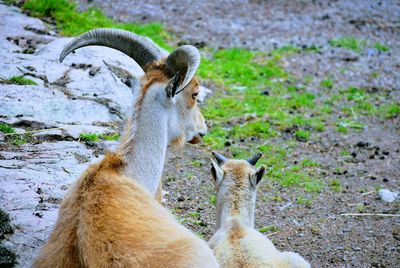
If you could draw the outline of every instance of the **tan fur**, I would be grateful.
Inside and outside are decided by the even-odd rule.
[[[162,179],[161,179],[155,196],[155,200],[160,204],[162,204]]]
[[[244,190],[248,187],[248,174],[251,174],[252,170],[247,162],[243,161],[244,162],[240,162],[229,160],[223,165],[223,169],[225,173],[231,176],[235,183],[231,184],[229,188],[230,198],[232,206],[232,215],[236,215],[239,213],[242,202],[242,194]]]
[[[133,162],[124,162],[125,157],[136,151],[134,146],[136,125],[146,95],[154,83],[166,83],[171,76],[166,69],[162,60],[145,68],[146,73],[142,80],[142,86],[135,104],[133,115],[127,120],[118,153],[108,153],[101,162],[90,166],[73,186],[69,190],[61,205],[57,221],[53,231],[48,241],[41,250],[34,262],[33,266],[37,268],[60,268],[89,267],[97,268],[116,267],[218,267],[216,260],[207,244],[177,222],[172,215],[156,201],[149,191],[137,182],[133,173],[130,177],[125,176],[126,168]],[[197,104],[187,99],[184,103],[186,107],[190,101],[191,109],[197,108]],[[161,202],[162,184],[160,180],[157,198]],[[190,88],[188,93],[198,91],[198,85]],[[159,177],[148,180],[158,183]],[[199,110],[195,110],[200,114],[196,116],[202,116]],[[198,83],[196,79],[192,84]]]
[[[216,267],[213,263],[213,257],[202,251],[202,242],[174,220],[170,213],[160,205],[139,185],[135,181],[119,174],[124,163],[121,157],[116,154],[107,154],[99,164],[92,165],[88,169],[71,189],[61,205],[58,221],[48,243],[44,246],[35,262],[33,267],[73,267],[200,267]]]
[[[166,83],[173,75],[166,66],[165,59],[161,59],[160,61],[146,65],[144,69],[145,73],[141,80],[142,87],[137,101],[134,107],[134,116],[127,119],[121,139],[121,143],[118,151],[123,155],[129,152],[130,136],[134,127],[133,122],[137,121],[141,113],[141,110],[144,99],[148,91],[154,83]],[[207,129],[204,118],[197,104],[197,98],[192,98],[193,94],[199,94],[199,89],[200,83],[196,77],[194,77],[187,86],[184,91],[180,93],[184,95],[184,102],[186,109],[193,110],[195,114],[195,123],[199,129]],[[175,148],[182,148],[185,142],[185,137],[183,135],[171,141],[171,146]],[[188,143],[195,144],[202,142],[202,137],[196,136]],[[182,75],[181,80],[185,79]]]
[[[254,222],[254,214],[255,198],[257,187],[257,174],[265,174],[259,171],[264,171],[264,167],[257,170],[245,160],[226,160],[220,168],[215,161],[213,163],[215,182],[219,182],[217,185],[217,220],[220,224],[220,227],[210,240],[209,245],[213,250],[221,267],[234,268],[258,268],[262,267],[277,268],[308,268],[311,266],[301,256],[293,252],[281,252],[277,250],[271,241],[253,228]]]

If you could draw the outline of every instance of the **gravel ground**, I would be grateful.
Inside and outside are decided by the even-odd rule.
[[[109,15],[118,20],[138,22],[162,21],[175,35],[176,44],[190,43],[199,46],[208,46],[217,48],[242,47],[264,51],[290,44],[300,47],[315,45],[322,47],[320,53],[300,53],[283,58],[282,64],[289,73],[301,79],[311,75],[314,79],[308,86],[309,91],[320,91],[319,83],[329,75],[334,78],[335,83],[326,96],[350,85],[365,88],[373,92],[379,92],[398,103],[400,99],[400,53],[400,3],[396,1],[145,1],[132,1],[124,0],[112,1],[92,0],[89,5],[86,1],[78,1],[82,10],[90,6],[100,7]],[[339,194],[326,189],[308,206],[296,204],[298,190],[283,188],[268,182],[260,186],[256,214],[256,227],[275,225],[278,231],[267,234],[280,249],[297,251],[310,261],[313,267],[400,267],[400,218],[362,217],[346,217],[339,214],[349,212],[361,212],[399,214],[400,210],[399,201],[388,204],[379,199],[375,189],[381,187],[399,191],[400,161],[399,119],[382,120],[370,117],[360,119],[367,127],[361,132],[342,134],[329,129],[313,137],[311,141],[302,143],[289,158],[293,163],[306,157],[321,163],[320,171],[324,179],[335,178],[340,180],[343,189]],[[191,147],[179,152],[171,153],[165,171],[166,206],[170,207],[191,229],[203,235],[206,240],[215,232],[214,207],[208,200],[214,191],[209,176],[209,150],[203,146]],[[387,54],[369,48],[358,55],[350,51],[329,46],[328,39],[349,36],[385,44],[391,48]],[[201,162],[202,166],[192,166],[193,158]],[[199,218],[190,217],[193,210],[200,213]],[[273,201],[269,198],[277,194],[281,196],[280,200]],[[351,156],[341,156],[343,150],[351,152]],[[380,77],[372,77],[378,71]],[[337,172],[337,167],[341,168],[342,172]]]
[[[78,0],[81,10],[93,5],[101,8],[113,18],[124,21],[143,22],[160,21],[174,34],[176,45],[186,43],[217,48],[242,47],[266,51],[285,45],[292,44],[300,47],[316,45],[322,47],[319,53],[297,53],[284,57],[281,62],[287,72],[301,80],[311,76],[313,80],[307,86],[307,91],[323,93],[329,96],[351,86],[361,87],[384,96],[379,103],[400,102],[400,3],[396,1],[195,1],[134,1],[123,0],[107,1],[102,0],[84,1]],[[304,193],[295,188],[284,188],[267,179],[260,184],[256,214],[256,228],[274,225],[275,230],[266,234],[279,249],[296,251],[310,261],[313,267],[400,267],[400,217],[346,217],[339,214],[350,212],[400,214],[400,202],[386,203],[379,199],[375,189],[381,187],[400,192],[400,117],[385,120],[365,116],[358,119],[367,126],[360,132],[340,133],[330,128],[320,133],[314,133],[309,142],[301,142],[292,153],[287,161],[296,165],[301,159],[308,158],[320,163],[317,172],[325,182],[338,178],[342,186],[342,191],[334,192],[328,187],[315,197],[311,204],[298,204],[298,195]],[[215,208],[209,198],[214,192],[209,173],[210,150],[205,145],[187,146],[183,150],[169,153],[164,175],[165,203],[185,225],[206,239],[212,236],[215,226]],[[350,36],[384,44],[391,49],[387,52],[382,53],[374,49],[366,49],[361,53],[354,53],[348,50],[330,47],[327,40],[342,36]],[[332,89],[323,89],[318,84],[328,76],[332,77],[335,82]],[[89,147],[74,141],[74,145],[92,160],[94,156]],[[269,142],[278,144],[291,139],[284,135]],[[67,158],[66,167],[75,167],[77,160]],[[44,191],[48,196],[52,194],[53,181]],[[10,151],[3,154],[12,157],[16,148],[7,147]],[[245,147],[253,142],[250,137],[239,146]],[[45,151],[40,144],[26,146],[21,149],[37,146],[39,151]],[[333,111],[331,121],[340,116],[339,111]],[[32,158],[31,167],[36,167],[36,158]],[[80,163],[79,167],[84,168],[88,163]],[[348,151],[351,155],[343,155],[342,151]],[[48,230],[47,225],[40,229]],[[39,233],[44,240],[45,234]],[[55,218],[56,208],[52,212]],[[75,178],[68,172],[68,177]],[[9,168],[14,177],[15,172]]]

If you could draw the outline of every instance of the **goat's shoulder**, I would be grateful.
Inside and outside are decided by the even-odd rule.
[[[176,221],[173,216],[154,199],[146,189],[133,179],[123,175],[120,169],[124,166],[124,162],[117,154],[108,154],[100,163],[92,166],[81,178],[81,189],[82,197],[80,201],[80,212],[78,230],[81,248],[85,258],[91,259],[90,263],[98,265],[105,265],[101,261],[113,260],[113,264],[120,258],[122,266],[127,265],[146,266],[159,267],[164,266],[171,267],[175,264],[186,263],[185,257],[196,255],[198,251],[207,252],[207,245]],[[93,252],[103,252],[104,258],[97,257]],[[123,252],[124,257],[119,257]],[[179,265],[175,267],[184,267]]]

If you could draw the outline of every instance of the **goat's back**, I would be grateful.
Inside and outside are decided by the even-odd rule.
[[[209,241],[209,245],[213,250],[218,262],[221,267],[240,268],[308,268],[311,266],[299,255],[297,253],[289,252],[282,252],[278,251],[271,241],[266,237],[254,229],[244,226],[234,219],[231,225],[226,228],[220,228]],[[291,261],[296,257],[296,262]]]
[[[217,267],[215,258],[207,245],[188,230],[177,223],[171,214],[154,200],[140,185],[131,179],[121,175],[121,168],[124,162],[115,154],[108,154],[101,163],[93,165],[86,171],[67,195],[61,206],[57,223],[48,243],[44,246],[34,264],[35,267]]]

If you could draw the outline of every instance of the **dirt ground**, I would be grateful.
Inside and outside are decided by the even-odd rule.
[[[124,0],[112,1],[93,0],[89,5],[100,7],[110,16],[123,21],[145,22],[160,21],[176,34],[176,44],[187,43],[218,48],[243,47],[265,51],[284,45],[309,46],[313,44],[322,47],[321,52],[316,54],[301,53],[282,59],[286,70],[300,79],[308,75],[315,78],[308,88],[316,90],[321,79],[330,74],[336,82],[328,95],[343,87],[356,86],[387,93],[387,97],[399,103],[400,79],[399,45],[400,41],[400,3],[396,1],[145,1],[130,1]],[[342,134],[329,129],[319,134],[310,141],[304,143],[288,158],[293,163],[307,156],[322,164],[319,171],[325,180],[338,178],[344,190],[338,193],[326,189],[308,206],[296,204],[298,190],[289,188],[282,188],[267,181],[259,188],[256,215],[256,227],[274,225],[277,231],[267,234],[280,249],[297,251],[310,261],[313,267],[400,267],[400,218],[366,216],[357,217],[341,216],[341,213],[358,212],[400,214],[400,202],[386,203],[379,199],[375,189],[381,187],[399,191],[400,159],[399,118],[384,120],[369,117],[361,119],[368,126],[361,132]],[[208,239],[214,233],[214,205],[209,203],[210,194],[214,192],[209,173],[209,150],[204,146],[190,146],[179,152],[171,153],[164,173],[166,205],[190,228]],[[349,36],[384,43],[391,47],[390,53],[363,52],[354,60],[346,60],[347,54],[331,50],[328,45],[328,39]],[[379,79],[370,79],[373,72],[381,72]],[[87,8],[88,3],[79,0],[81,9]],[[201,166],[192,166],[193,159],[200,161]],[[344,150],[350,152],[352,156],[344,156],[340,153]],[[277,194],[281,196],[279,200],[268,198]],[[348,68],[349,72],[340,72],[341,68]],[[199,212],[198,216],[193,217],[193,211]],[[250,138],[243,143],[251,143]],[[339,166],[342,172],[337,172]]]
[[[377,92],[386,98],[377,101],[400,103],[400,1],[205,1],[183,0],[176,1],[78,0],[79,8],[83,10],[90,6],[100,7],[105,13],[118,20],[144,23],[154,21],[161,22],[175,35],[175,45],[190,43],[199,47],[206,46],[217,48],[240,47],[264,51],[290,44],[299,47],[320,46],[321,50],[317,53],[296,53],[283,58],[281,62],[287,72],[301,80],[311,76],[313,80],[306,86],[309,91],[325,90],[327,96],[340,92],[341,88],[353,86],[364,88],[369,92]],[[316,171],[327,184],[332,178],[340,181],[341,190],[336,192],[328,187],[313,197],[312,203],[300,205],[297,198],[305,193],[296,188],[286,188],[266,178],[259,187],[256,211],[256,228],[274,226],[266,234],[280,250],[297,251],[315,267],[400,267],[400,217],[358,216],[342,216],[341,213],[371,213],[400,214],[400,200],[387,204],[378,197],[376,189],[383,188],[400,192],[400,118],[383,119],[369,116],[360,116],[360,121],[366,126],[360,131],[338,132],[331,128],[314,134],[309,141],[300,143],[286,161],[294,165],[303,159],[308,158],[320,163]],[[215,192],[210,179],[209,166],[210,149],[204,145],[188,145],[181,151],[169,152],[164,174],[165,203],[183,224],[207,240],[215,231],[215,206],[210,198]],[[328,39],[350,36],[384,44],[391,49],[384,53],[369,49],[357,54],[329,46]],[[329,76],[336,82],[331,89],[321,89],[319,82]],[[291,138],[283,135],[269,142],[279,144],[284,143]],[[241,147],[250,146],[254,139],[250,137],[240,143]],[[339,112],[334,110],[332,118],[339,117]]]

